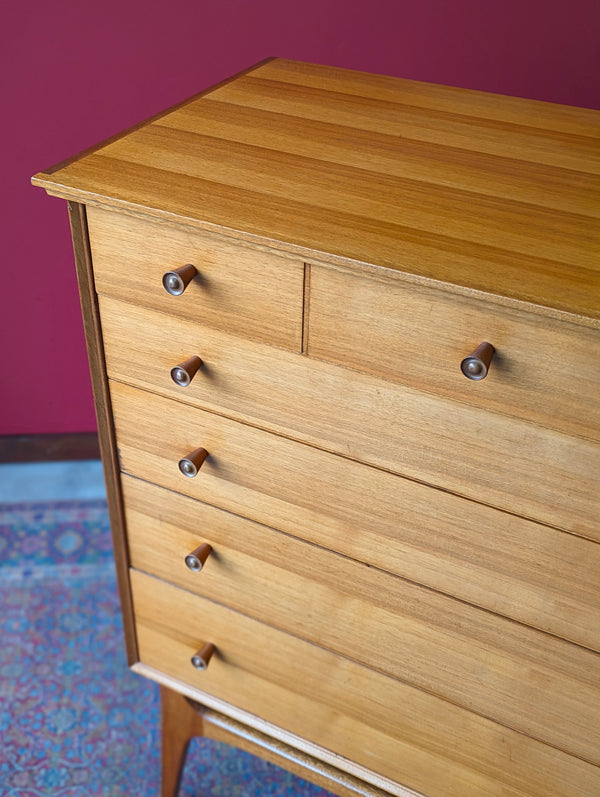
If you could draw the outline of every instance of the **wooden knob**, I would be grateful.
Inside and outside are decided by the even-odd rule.
[[[162,278],[162,283],[164,288],[170,295],[177,296],[181,295],[185,290],[189,283],[197,273],[197,269],[192,264],[187,264],[175,270],[166,272]]]
[[[190,357],[170,370],[170,375],[173,381],[178,385],[182,387],[186,387],[190,384],[196,373],[202,365],[202,359],[196,355]]]
[[[203,543],[185,557],[185,563],[189,570],[193,572],[199,572],[201,571],[206,560],[212,551],[212,547],[208,543]]]
[[[179,461],[178,466],[182,474],[190,478],[192,478],[196,476],[200,468],[208,455],[208,452],[203,448],[198,448],[192,452],[186,457]]]
[[[204,643],[200,649],[192,656],[191,661],[192,665],[198,670],[203,671],[207,668],[210,660],[215,651],[215,646],[211,643]]]
[[[479,381],[486,377],[489,369],[492,358],[495,352],[495,348],[488,342],[482,342],[477,347],[470,355],[462,360],[461,365],[461,370],[465,377],[474,381]]]

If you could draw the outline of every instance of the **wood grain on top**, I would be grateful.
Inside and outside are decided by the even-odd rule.
[[[103,204],[132,212],[145,212],[294,252],[309,260],[341,264],[362,263],[457,287],[453,290],[487,293],[505,302],[526,302],[548,310],[575,314],[580,322],[600,326],[600,112],[274,59],[55,169],[36,175],[33,182],[53,194],[89,204]]]

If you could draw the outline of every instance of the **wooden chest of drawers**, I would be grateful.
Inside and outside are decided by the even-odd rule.
[[[591,797],[600,793],[600,538],[598,482],[600,476],[599,113],[273,59],[36,178],[33,182],[69,202],[131,666],[164,686],[164,796],[173,795],[188,737],[201,732],[257,752],[343,795]]]

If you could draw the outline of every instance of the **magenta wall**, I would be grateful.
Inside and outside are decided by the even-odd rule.
[[[0,434],[56,433],[94,430],[95,424],[64,203],[29,185],[30,175],[260,60],[273,55],[587,107],[600,107],[600,47],[600,3],[594,0],[297,0],[170,0],[166,3],[143,0],[105,0],[101,3],[75,3],[65,0],[32,0],[4,5],[0,46],[3,121],[1,125],[4,181],[2,187],[2,278],[0,320],[3,346],[0,392]]]

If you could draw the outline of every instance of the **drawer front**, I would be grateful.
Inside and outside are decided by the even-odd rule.
[[[127,501],[127,522],[132,565],[231,607],[264,622],[385,673],[566,750],[590,756],[589,728],[600,709],[600,695],[593,685],[600,686],[600,658],[593,653],[340,556],[276,532],[181,497],[170,496],[161,490],[163,500],[158,519],[149,517],[147,507],[137,509]],[[214,549],[200,573],[188,574],[183,564],[185,555],[207,540]],[[528,692],[522,692],[522,672],[528,672]],[[151,502],[154,488],[149,487],[141,491]],[[563,716],[560,729],[554,728],[556,712]],[[208,535],[199,536],[196,528],[208,529]],[[444,666],[437,666],[442,655]]]
[[[396,647],[406,643],[400,637],[389,639],[388,613],[409,621],[429,625],[435,615],[439,632],[452,632],[459,613],[463,627],[470,628],[482,623],[478,610],[451,602],[433,592],[424,590],[381,569],[373,568],[231,513],[126,475],[122,478],[127,517],[128,543],[132,566],[152,574],[309,639],[320,639],[322,644],[367,663],[378,660],[380,667],[393,674],[405,654]],[[547,560],[549,545],[520,538],[513,555],[510,550],[497,557],[497,569],[480,570],[481,590],[458,589],[458,598],[482,599],[479,605],[600,651],[599,590],[597,575],[600,565],[600,554],[596,544],[570,538],[573,549],[555,547]],[[206,542],[216,551],[200,572],[190,571],[184,564],[187,555]],[[371,617],[357,653],[352,633],[355,617]],[[446,568],[455,569],[457,582],[462,574],[460,561],[452,558]],[[502,623],[488,619],[504,640],[509,637]],[[521,647],[533,649],[536,638],[525,633]],[[446,560],[440,555],[437,565],[444,574]],[[474,580],[472,571],[463,574],[468,586]],[[430,632],[423,627],[417,638],[425,640]],[[476,562],[463,569],[478,570]],[[316,602],[321,609],[317,614],[312,610]],[[424,566],[417,576],[429,574]],[[563,543],[567,535],[557,535]]]
[[[236,422],[115,383],[112,392],[121,467],[127,473],[260,522],[358,560],[424,584],[593,647],[599,647],[597,568],[599,555],[597,544],[479,505],[396,476]],[[211,452],[194,479],[180,473],[178,462],[200,446]]]
[[[141,661],[213,697],[221,699],[409,787],[437,795],[521,795],[571,794],[575,784],[586,792],[600,782],[600,770],[527,737],[302,640],[226,608],[132,570],[131,575]],[[206,640],[216,645],[216,652],[204,673],[196,671],[189,660]]]
[[[349,457],[558,528],[599,540],[597,486],[600,476],[600,449],[595,443],[463,404],[281,350],[222,336],[194,325],[174,322],[126,304],[103,301],[101,307],[105,334],[107,365],[111,377],[262,426]],[[206,363],[186,389],[176,386],[169,376],[171,368],[194,353]]]
[[[136,218],[97,207],[88,207],[88,223],[97,292],[120,297],[151,307],[176,317],[189,319],[295,350],[301,349],[304,266],[300,261],[280,255],[266,249],[253,249],[216,235],[197,233],[163,222]],[[171,296],[162,285],[163,274],[191,263],[198,272],[180,296]]]
[[[403,282],[369,278],[329,268],[311,267],[307,354],[480,407],[534,421],[551,428],[600,441],[600,330],[584,327]],[[490,342],[496,349],[487,377],[479,381],[468,380],[460,371],[460,363],[482,341]]]

